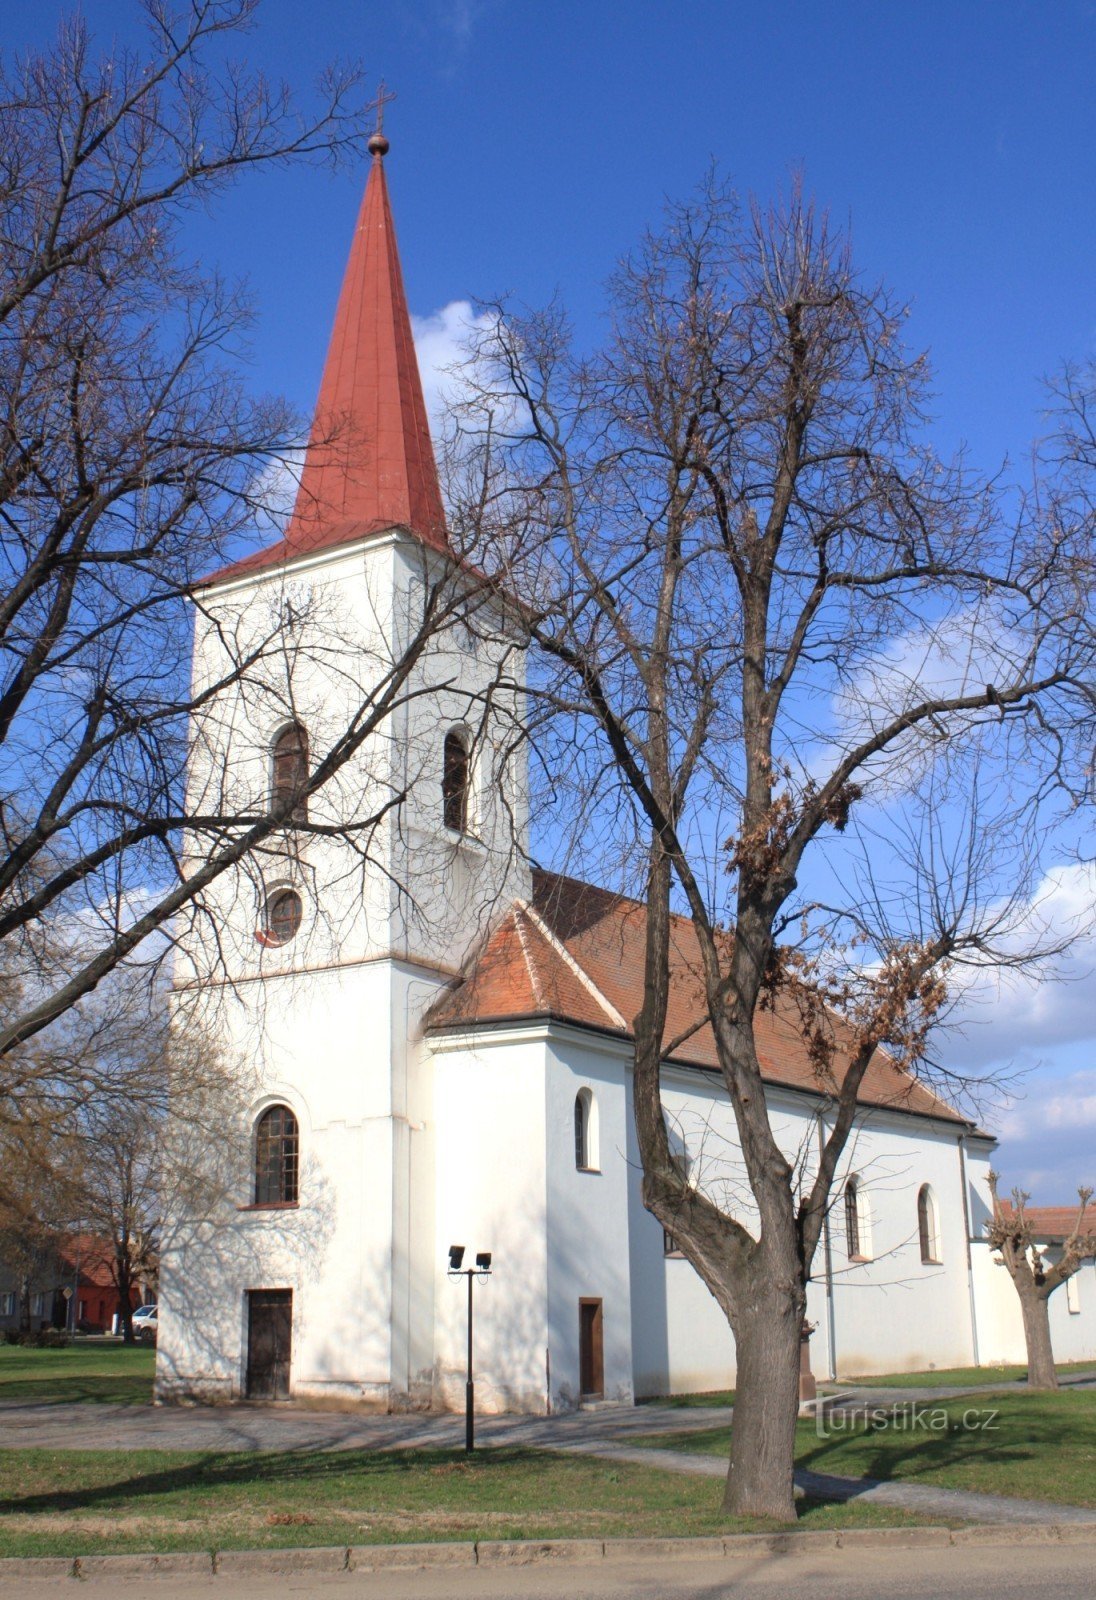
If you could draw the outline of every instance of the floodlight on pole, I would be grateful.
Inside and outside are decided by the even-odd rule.
[[[473,1370],[473,1280],[478,1277],[484,1279],[491,1275],[492,1253],[488,1251],[476,1252],[475,1266],[462,1267],[466,1248],[462,1245],[451,1245],[449,1251],[448,1277],[455,1278],[462,1276],[467,1278],[467,1361],[466,1384],[466,1427],[465,1450],[467,1455],[474,1452],[474,1393]]]

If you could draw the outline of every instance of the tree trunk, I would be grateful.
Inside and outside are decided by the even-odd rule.
[[[1055,1366],[1050,1332],[1048,1300],[1038,1293],[1034,1283],[1020,1291],[1020,1297],[1028,1361],[1028,1386],[1037,1389],[1057,1389],[1059,1385]]]
[[[136,1342],[132,1322],[132,1281],[128,1256],[124,1250],[116,1256],[115,1269],[115,1276],[119,1297],[119,1310],[124,1345],[130,1345]]]
[[[790,1522],[796,1519],[793,1478],[796,1423],[798,1414],[799,1346],[806,1297],[791,1285],[782,1292],[771,1284],[748,1297],[749,1307],[737,1311],[733,1324],[736,1346],[736,1388],[732,1427],[731,1456],[722,1509],[738,1516],[759,1516]]]

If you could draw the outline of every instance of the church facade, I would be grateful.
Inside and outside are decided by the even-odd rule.
[[[591,885],[530,868],[520,738],[524,665],[519,631],[450,552],[402,282],[379,135],[343,286],[294,512],[282,542],[211,578],[197,597],[194,684],[213,690],[191,739],[190,800],[234,817],[298,791],[313,758],[349,736],[353,749],[334,777],[307,796],[309,831],[292,824],[216,883],[178,967],[180,1027],[196,1018],[217,1037],[233,1082],[222,1133],[195,1156],[202,1178],[170,1199],[162,1253],[157,1395],[162,1400],[280,1398],[391,1409],[463,1405],[466,1350],[466,1280],[449,1274],[450,1246],[491,1254],[491,1273],[475,1284],[477,1402],[483,1409],[542,1412],[734,1384],[734,1342],[713,1298],[642,1203],[630,1095],[631,1034],[641,978],[642,907]],[[883,1060],[870,1069],[808,1299],[813,1371],[818,1377],[1023,1360],[1018,1303],[982,1239],[993,1139]],[[664,1102],[672,1138],[691,1177],[745,1219],[734,1122],[705,1028],[665,1067]],[[759,1048],[775,1127],[787,1151],[809,1168],[826,1108],[794,1025],[774,1014]],[[1096,1266],[1090,1260],[1051,1304],[1058,1359],[1096,1357]],[[673,941],[682,995],[694,956],[684,920]]]

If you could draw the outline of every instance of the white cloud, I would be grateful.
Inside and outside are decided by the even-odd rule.
[[[935,624],[927,620],[895,638],[878,656],[863,661],[832,697],[830,734],[812,756],[809,769],[816,778],[828,775],[839,757],[893,721],[899,714],[928,699],[947,699],[981,692],[988,683],[1004,689],[1022,672],[1028,643],[991,599],[965,609]],[[871,785],[877,800],[909,788],[932,764],[943,729],[958,727],[957,713],[948,718],[925,720],[873,759],[865,771],[876,774]],[[967,718],[985,713],[966,713]]]
[[[256,513],[256,528],[263,534],[272,531],[281,537],[295,501],[304,455],[303,448],[286,453],[285,457],[268,461],[249,486],[249,491]]]
[[[1069,945],[1043,968],[966,968],[955,976],[962,995],[950,1021],[962,1035],[947,1052],[958,1063],[977,1067],[1026,1055],[1037,1058],[1049,1048],[1091,1040],[1096,1056],[1096,1007],[1093,1003],[1093,976],[1096,966],[1096,863],[1059,864],[1046,872],[1028,903],[1016,917],[1006,945],[1014,951],[1069,940]]]
[[[458,367],[469,359],[472,336],[491,327],[491,318],[484,314],[477,314],[468,300],[454,300],[427,316],[411,316],[412,329],[428,415],[436,443],[440,440],[449,408],[461,399],[465,391],[465,384]]]

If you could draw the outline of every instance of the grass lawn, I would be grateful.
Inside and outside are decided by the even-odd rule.
[[[986,1366],[862,1376],[843,1376],[835,1386],[827,1384],[827,1388],[849,1385],[904,1388],[951,1387],[970,1387],[998,1382],[1011,1383],[1027,1379],[1027,1365],[1010,1366]],[[1071,1375],[1090,1374],[1096,1375],[1096,1364],[1090,1361],[1077,1363],[1059,1363],[1056,1368],[1060,1379]]]
[[[728,1518],[719,1511],[723,1480],[691,1477],[644,1467],[516,1449],[481,1449],[471,1462],[455,1451],[229,1453],[0,1451],[0,1556],[379,1543],[489,1538],[672,1536],[755,1531],[768,1524]],[[884,1508],[851,1507],[803,1501],[799,1521],[806,1527],[905,1525],[927,1520]]]
[[[92,1401],[135,1405],[151,1403],[155,1350],[143,1345],[126,1347],[119,1343],[77,1342],[67,1347],[56,1349],[0,1345],[0,1400],[56,1404]]]
[[[637,1405],[656,1405],[667,1408],[703,1408],[733,1406],[736,1392],[732,1389],[716,1391],[688,1393],[665,1396],[657,1396],[645,1397],[637,1401]]]
[[[819,1438],[814,1420],[799,1423],[796,1464],[811,1470],[843,1476],[918,1482],[965,1490],[1096,1507],[1096,1391],[1050,1393],[1007,1393],[928,1403],[918,1410],[927,1420],[947,1418],[947,1431],[889,1425],[870,1430],[848,1423],[842,1432],[840,1418],[827,1419],[828,1436]],[[662,1448],[726,1455],[729,1447],[729,1429],[720,1428],[632,1441]],[[987,1426],[964,1426],[964,1418]]]

